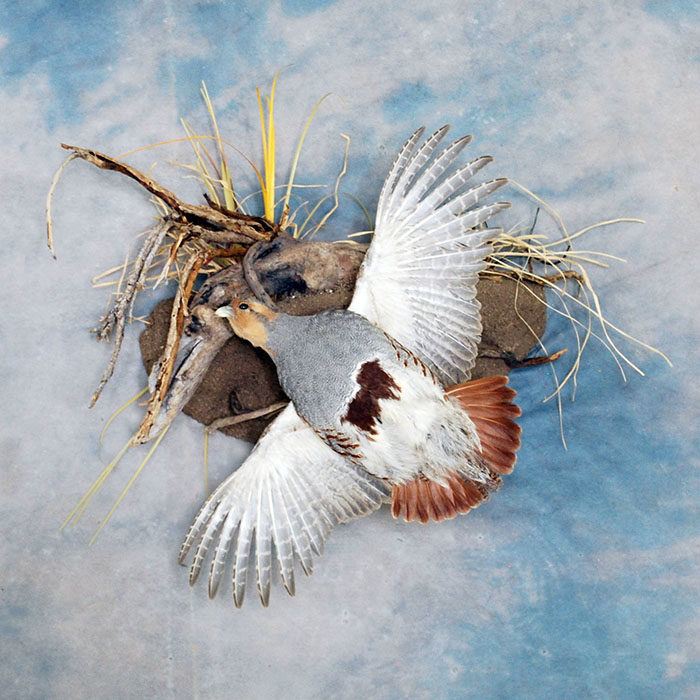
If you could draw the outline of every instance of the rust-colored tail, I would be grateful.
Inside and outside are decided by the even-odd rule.
[[[489,497],[487,486],[463,478],[457,474],[451,473],[446,476],[447,487],[422,477],[407,483],[393,486],[392,495],[392,513],[395,518],[402,517],[409,522],[417,520],[425,524],[430,520],[440,521],[453,518],[459,513],[465,513]]]
[[[481,442],[481,454],[493,471],[499,474],[508,474],[512,472],[516,459],[516,452],[520,445],[520,427],[512,420],[522,414],[521,410],[513,402],[516,392],[506,386],[508,379],[502,375],[468,382],[450,387],[445,390],[447,395],[457,400],[473,422]],[[488,498],[490,489],[486,485],[472,481],[454,473],[449,473],[446,477],[447,486],[443,486],[422,477],[408,483],[394,486],[392,492],[392,514],[408,521],[420,520],[423,524],[431,520],[439,521],[455,517],[459,513],[465,513]]]
[[[520,446],[521,429],[512,419],[521,415],[521,410],[513,401],[516,395],[515,391],[507,386],[508,378],[504,376],[494,376],[453,386],[446,389],[446,394],[457,399],[474,424],[481,442],[481,453],[494,471],[503,474],[511,473],[516,461],[516,452]]]

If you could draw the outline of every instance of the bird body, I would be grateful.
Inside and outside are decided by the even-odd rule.
[[[356,377],[361,364],[373,360],[389,361],[391,347],[385,334],[358,314],[345,310],[335,310],[308,316],[292,316],[281,313],[272,320],[266,349],[275,363],[282,388],[293,401],[298,413],[319,431],[340,429],[339,423],[356,391],[357,385]]]
[[[480,454],[481,442],[474,423],[458,401],[446,393],[435,376],[420,359],[362,316],[349,310],[333,310],[309,316],[293,316],[279,312],[272,312],[259,301],[248,298],[234,300],[231,306],[220,309],[217,313],[227,316],[235,332],[245,339],[251,328],[256,330],[248,338],[264,349],[275,361],[281,386],[292,401],[297,412],[334,451],[377,477],[398,485],[423,478],[447,488],[447,475],[459,475],[484,486],[491,492],[501,483]]]
[[[499,178],[464,189],[465,184],[492,159],[484,155],[450,172],[448,168],[471,139],[464,136],[434,155],[448,127],[441,128],[418,147],[423,130],[416,131],[399,152],[380,193],[373,241],[362,263],[350,309],[300,317],[283,314],[251,285],[251,297],[236,298],[215,313],[227,317],[235,333],[267,351],[277,366],[280,383],[292,402],[268,427],[245,462],[213,492],[193,522],[180,552],[182,562],[194,547],[189,583],[196,582],[212,542],[216,542],[209,577],[209,595],[216,595],[231,547],[233,563],[233,594],[236,605],[242,605],[253,542],[257,588],[264,606],[269,600],[273,555],[286,590],[293,595],[295,561],[308,575],[332,527],[375,510],[390,501],[393,515],[411,521],[443,520],[465,512],[485,501],[513,468],[521,430],[512,419],[521,414],[505,376],[469,381],[482,329],[475,286],[498,230],[484,227],[484,222],[509,204],[480,202],[508,181]]]

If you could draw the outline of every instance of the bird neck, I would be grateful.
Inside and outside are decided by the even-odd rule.
[[[311,317],[307,316],[294,316],[282,312],[278,312],[267,320],[262,330],[265,334],[264,344],[259,345],[277,362],[288,357],[306,336]]]

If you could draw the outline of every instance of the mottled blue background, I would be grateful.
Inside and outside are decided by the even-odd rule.
[[[9,698],[199,697],[404,698],[700,698],[700,551],[698,453],[698,291],[700,12],[696,2],[379,2],[367,0],[255,2],[35,2],[0,7],[0,104],[3,278],[0,326],[1,445],[0,686]],[[252,597],[240,613],[226,594],[211,603],[203,585],[190,589],[175,558],[182,536],[204,496],[201,426],[181,418],[95,545],[87,549],[89,537],[142,456],[129,454],[76,529],[59,533],[58,526],[99,470],[114,455],[138,422],[139,410],[122,414],[99,449],[96,438],[111,412],[144,384],[132,327],[113,381],[94,410],[86,407],[109,353],[88,334],[103,310],[107,292],[90,288],[91,277],[122,260],[131,237],[151,224],[154,211],[137,185],[82,163],[71,164],[55,195],[56,262],[44,247],[44,200],[52,175],[64,157],[61,140],[115,154],[181,135],[181,115],[204,130],[208,121],[197,90],[206,79],[225,136],[260,162],[254,86],[268,87],[272,74],[284,66],[278,92],[279,170],[284,178],[305,118],[319,97],[330,91],[307,140],[297,181],[329,184],[341,167],[344,132],[352,138],[348,174],[342,186],[372,209],[395,150],[416,125],[452,123],[456,133],[474,133],[473,154],[489,152],[497,159],[489,174],[510,176],[536,191],[561,212],[571,230],[618,215],[644,218],[646,226],[626,224],[595,231],[579,247],[605,250],[630,261],[591,271],[612,322],[666,352],[674,366],[620,338],[620,345],[647,373],[624,382],[610,356],[593,340],[584,357],[575,404],[564,398],[564,428],[569,450],[562,449],[555,404],[541,402],[553,389],[549,367],[515,373],[525,438],[516,471],[497,498],[471,515],[435,526],[406,526],[383,512],[336,530],[312,578],[300,582],[294,600],[277,589],[267,611]],[[130,160],[191,201],[199,201],[200,187],[168,162],[190,160],[186,144],[177,144],[132,155]],[[246,445],[218,436],[210,443],[210,480],[222,478],[245,455]],[[328,228],[338,234],[367,227],[360,208],[348,197]],[[550,349],[575,348],[568,326],[553,316],[545,341]],[[532,215],[532,208],[514,192],[510,226]],[[243,189],[252,184],[249,168],[239,159],[233,176]],[[554,232],[554,224],[542,216],[540,230]]]

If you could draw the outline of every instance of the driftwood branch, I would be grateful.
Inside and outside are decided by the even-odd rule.
[[[183,327],[189,301],[196,277],[204,261],[204,256],[191,257],[183,273],[181,285],[178,289],[172,308],[169,328],[166,343],[160,360],[152,371],[149,382],[153,379],[153,386],[146,413],[138,430],[132,441],[133,446],[148,441],[153,425],[157,418],[167,393],[175,367],[175,363],[182,334]]]
[[[177,221],[173,222],[172,230],[178,234],[183,234],[184,238],[198,238],[209,243],[215,243],[227,245],[236,244],[244,245],[246,249],[254,242],[249,235],[228,230],[214,230],[198,225],[187,222]]]
[[[132,166],[94,150],[61,144],[64,149],[71,151],[71,155],[56,174],[47,199],[47,234],[49,247],[55,258],[51,222],[51,197],[57,181],[66,165],[72,160],[80,158],[102,169],[118,172],[134,180],[161,201],[163,210],[162,224],[152,230],[140,250],[124,289],[118,294],[112,307],[104,316],[95,332],[100,340],[107,339],[113,330],[115,339],[112,355],[89,406],[94,405],[113,372],[121,346],[128,314],[131,314],[137,293],[144,287],[147,274],[154,257],[166,234],[179,238],[163,273],[167,273],[181,242],[195,237],[206,243],[225,245],[225,250],[211,249],[208,254],[199,254],[189,260],[190,276],[185,285],[190,293],[198,269],[215,257],[242,256],[252,244],[269,240],[279,232],[279,227],[262,217],[252,216],[209,203],[211,207],[188,204],[148,176]],[[163,383],[167,386],[173,369],[171,365],[177,348],[176,340],[171,337],[168,358],[158,379],[159,390],[152,400],[140,434],[141,438],[157,415],[164,394]],[[172,325],[173,331],[182,324],[187,295],[180,302],[180,307]]]
[[[148,191],[158,197],[184,221],[212,232],[221,232],[240,236],[250,241],[266,240],[272,237],[277,230],[276,226],[263,217],[250,216],[239,212],[233,212],[208,206],[192,205],[182,201],[173,193],[160,185],[152,179],[132,166],[93,150],[62,144],[63,149],[72,151],[76,156],[102,169],[115,171],[133,179]],[[229,238],[224,242],[230,242]]]

